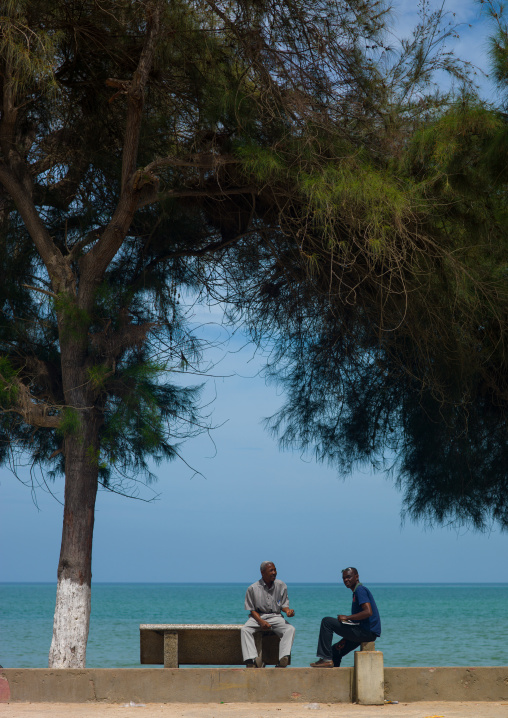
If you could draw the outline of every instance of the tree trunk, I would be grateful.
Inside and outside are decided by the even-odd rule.
[[[98,448],[98,428],[93,409],[89,408],[82,412],[80,432],[65,438],[65,461],[66,469],[63,526],[52,643],[49,655],[49,668],[84,668],[85,664],[91,604],[91,567],[95,504],[98,482],[97,452]]]

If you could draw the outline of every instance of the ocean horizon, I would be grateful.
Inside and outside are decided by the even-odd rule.
[[[491,666],[508,665],[506,638],[508,634],[508,583],[387,583],[366,582],[373,594],[381,614],[382,634],[375,645],[383,653],[385,666]],[[93,582],[91,619],[87,653],[87,668],[139,667],[139,624],[147,623],[243,623],[248,615],[243,606],[247,583],[169,582]],[[56,582],[0,582],[0,664],[5,668],[40,668],[46,666],[51,639],[56,590]],[[308,666],[315,658],[320,621],[323,616],[350,612],[351,592],[340,583],[288,583],[289,602],[296,613],[291,621],[297,630],[292,655],[292,666]],[[353,653],[344,659],[343,665],[353,665]]]
[[[200,581],[93,581],[91,586],[213,586],[247,586],[251,584],[244,581]],[[485,584],[481,581],[405,581],[400,583],[396,583],[375,581],[376,582],[369,581],[369,586],[484,586]],[[0,581],[0,586],[56,586],[56,581]],[[288,586],[342,586],[335,581],[296,581],[292,583],[288,583]],[[489,581],[489,586],[508,586],[507,581]]]

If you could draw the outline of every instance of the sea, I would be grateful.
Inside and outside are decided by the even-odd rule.
[[[385,666],[508,666],[508,584],[369,584],[382,618],[382,636],[376,643],[377,649],[383,652]],[[121,667],[130,668],[139,667],[139,625],[143,623],[244,623],[247,615],[244,609],[245,584],[186,584],[94,583],[92,589],[92,608],[86,667],[111,668]],[[55,584],[31,583],[0,583],[0,664],[4,667],[46,668],[51,638],[56,589]],[[295,617],[289,620],[295,625],[296,634],[292,655],[292,666],[306,666],[314,660],[321,617],[350,612],[351,593],[340,584],[288,584],[290,603],[295,610]],[[343,665],[353,665],[351,654],[343,660]]]

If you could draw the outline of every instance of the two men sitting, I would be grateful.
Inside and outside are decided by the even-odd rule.
[[[245,600],[245,609],[251,613],[241,632],[241,642],[243,659],[247,667],[263,667],[262,655],[257,650],[254,637],[256,632],[271,630],[280,638],[278,667],[285,668],[289,664],[295,629],[281,614],[285,613],[287,617],[293,617],[296,613],[290,608],[286,584],[276,579],[277,571],[273,562],[265,561],[260,565],[261,579],[247,588]],[[352,606],[350,615],[340,614],[336,618],[330,617],[322,618],[317,651],[318,660],[310,665],[317,668],[339,667],[343,657],[364,642],[371,642],[381,635],[381,625],[379,613],[374,599],[369,589],[360,583],[358,571],[353,567],[348,567],[342,571],[343,584],[353,592]],[[332,646],[333,634],[339,635],[342,640]]]

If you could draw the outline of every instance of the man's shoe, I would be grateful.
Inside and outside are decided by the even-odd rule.
[[[334,666],[333,661],[331,660],[326,660],[321,658],[317,661],[313,663],[310,664],[311,667],[326,668],[333,668]]]
[[[249,660],[245,661],[245,667],[248,668],[254,668],[256,667],[254,663],[253,659],[247,659]]]
[[[278,666],[275,667],[285,668],[288,666],[290,657],[288,656],[290,655],[285,655],[287,656],[283,656],[279,661]]]
[[[264,663],[261,655],[258,655],[254,660],[254,664],[256,666],[254,667],[261,668],[265,667],[266,664]]]

